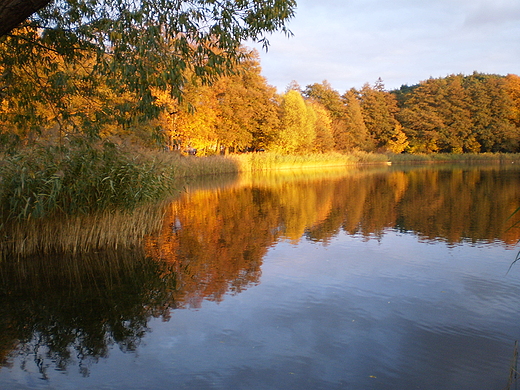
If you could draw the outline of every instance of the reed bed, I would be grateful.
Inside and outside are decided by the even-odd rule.
[[[95,145],[83,144],[78,146],[62,147],[35,147],[5,156],[0,164],[0,211],[4,220],[20,220],[45,217],[58,213],[69,214],[87,214],[99,211],[115,209],[132,209],[147,202],[158,200],[171,189],[171,178],[166,175],[165,169],[155,160],[146,159],[139,155],[126,152],[112,144]]]
[[[247,172],[253,171],[316,168],[351,165],[361,163],[380,163],[389,161],[385,155],[359,152],[348,154],[331,153],[323,154],[293,155],[283,155],[272,153],[253,153],[231,156],[233,160],[237,161],[240,171]]]
[[[517,162],[520,163],[520,153],[481,153],[477,154],[471,153],[459,154],[440,153],[436,154],[387,154],[388,161],[395,163],[429,163],[442,162],[465,163],[513,163]]]
[[[145,155],[150,159],[158,161],[163,168],[168,177],[172,179],[177,179],[219,175],[231,173],[236,173],[240,170],[236,160],[232,158],[227,158],[223,156],[209,156],[203,157],[185,156],[175,152],[149,152]]]
[[[94,144],[84,142],[60,147],[32,147],[0,158],[0,215],[3,221],[48,217],[58,213],[69,215],[94,213],[99,211],[124,209],[131,210],[143,204],[156,202],[182,189],[183,185],[182,179],[215,176],[231,173],[276,170],[321,168],[376,163],[483,162],[520,162],[520,154],[441,154],[417,155],[401,154],[397,155],[360,152],[298,155],[283,155],[272,153],[252,153],[229,156],[213,156],[205,157],[183,156],[179,153],[136,150],[130,150],[111,143]]]
[[[195,181],[233,171],[237,172],[236,163],[229,159],[185,157],[179,154],[130,149],[110,143],[98,144],[82,143],[65,147],[33,147],[0,157],[0,259],[27,257],[36,254],[69,253],[76,254],[140,246],[144,236],[156,230],[162,224],[161,202],[166,201],[182,191],[188,182]]]

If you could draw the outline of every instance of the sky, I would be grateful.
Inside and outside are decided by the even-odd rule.
[[[352,87],[360,88],[366,83],[373,85],[378,78],[382,79],[387,90],[395,89],[405,84],[412,85],[432,77],[443,77],[453,74],[471,74],[475,71],[503,75],[511,73],[520,75],[520,0],[297,0],[296,16],[288,22],[288,27],[294,35],[289,38],[281,32],[268,37],[270,44],[267,53],[259,44],[246,43],[247,47],[259,49],[262,72],[268,83],[276,87],[280,93],[284,92],[291,81],[296,81],[302,87],[326,80],[342,94]]]

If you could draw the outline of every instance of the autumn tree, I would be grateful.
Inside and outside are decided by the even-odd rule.
[[[338,118],[343,117],[344,113],[344,105],[341,99],[339,92],[334,89],[329,82],[325,80],[321,84],[317,83],[310,85],[306,87],[303,93],[306,98],[313,100],[319,103],[330,111],[332,118]]]
[[[163,134],[162,142],[170,145],[170,149],[179,149],[184,152],[190,148],[197,149],[199,155],[207,153],[212,149],[215,153],[218,138],[216,128],[219,121],[219,105],[216,94],[216,90],[211,86],[200,86],[192,83],[186,86],[183,99],[179,101],[166,94],[166,99],[171,109],[161,113],[159,126]]]
[[[517,129],[520,129],[520,76],[512,74],[508,74],[505,78],[505,90],[511,100],[512,107],[511,108],[511,119],[515,125]]]
[[[410,150],[416,152],[449,152],[453,153],[474,152],[509,152],[517,150],[519,140],[517,127],[514,120],[515,103],[510,92],[508,79],[500,76],[475,73],[469,76],[454,75],[443,78],[427,80],[412,88],[403,97],[399,118],[412,144]]]
[[[227,153],[227,151],[244,150],[252,143],[252,135],[251,130],[254,114],[254,107],[249,100],[247,87],[237,78],[221,78],[215,85],[218,103],[218,120],[216,128],[219,148]]]
[[[199,155],[233,151],[257,150],[264,148],[274,139],[279,127],[278,104],[275,88],[268,85],[261,72],[257,51],[248,52],[244,47],[244,56],[233,70],[233,75],[222,76],[211,85],[203,85],[199,83],[191,82],[185,86],[183,100],[179,101],[163,91],[156,91],[157,101],[167,109],[160,116],[158,123],[163,135],[163,143],[170,149],[179,149],[184,150],[190,146],[197,149]]]
[[[333,88],[329,82],[325,80],[321,83],[315,83],[306,87],[303,93],[306,98],[319,104],[326,108],[329,113],[331,120],[331,128],[335,144],[335,149],[341,151],[348,151],[352,149],[354,145],[350,141],[351,135],[348,128],[346,108],[338,91]]]
[[[502,76],[480,74],[475,72],[473,75],[465,77],[463,82],[470,101],[469,109],[471,113],[472,126],[471,133],[480,146],[480,151],[485,152],[496,152],[500,151],[513,152],[517,150],[519,140],[516,127],[513,120],[513,103],[511,97],[507,92],[507,80]]]
[[[400,115],[403,124],[407,132],[414,140],[413,151],[430,152],[451,152],[455,153],[472,152],[479,152],[480,146],[472,132],[471,113],[469,107],[469,101],[460,76],[451,76],[443,79],[429,79],[413,90],[412,96],[408,99]]]
[[[399,120],[403,125],[406,133],[411,140],[411,151],[418,153],[428,153],[437,152],[439,149],[440,130],[443,125],[443,120],[439,112],[435,108],[440,104],[439,99],[441,85],[431,77],[430,79],[423,81],[405,98],[403,107],[399,113]]]
[[[403,135],[396,117],[399,110],[395,96],[384,89],[384,84],[380,78],[372,87],[367,82],[359,92],[359,97],[365,124],[372,138],[374,139],[376,147],[385,150],[391,150],[396,142],[402,139]]]
[[[472,131],[471,113],[469,109],[468,100],[468,96],[462,84],[462,77],[459,76],[445,78],[444,104],[440,107],[442,115],[445,119],[444,123],[445,125],[441,130],[441,140],[440,138],[441,151],[454,153],[473,152],[477,152],[481,149]]]
[[[308,109],[312,111],[315,118],[313,122],[316,136],[314,146],[314,151],[320,153],[333,151],[335,144],[332,129],[332,121],[330,113],[327,109],[317,102],[310,102],[308,105]]]
[[[0,70],[3,69],[3,79],[8,85],[4,86],[0,98],[0,134],[21,140],[29,141],[34,140],[36,136],[53,140],[62,139],[65,135],[84,134],[96,136],[103,136],[127,128],[137,115],[129,109],[135,107],[136,97],[132,92],[123,90],[118,92],[111,88],[108,79],[100,77],[90,77],[96,65],[92,57],[84,57],[84,63],[68,62],[63,56],[51,51],[29,51],[21,55],[12,63],[8,46],[0,42]]]
[[[10,10],[24,16],[30,14],[29,18],[12,26],[2,22],[0,45],[0,88],[3,98],[21,99],[29,104],[22,115],[36,127],[40,126],[36,113],[38,101],[45,100],[59,108],[63,117],[74,111],[64,101],[74,95],[88,96],[100,80],[117,96],[128,94],[133,98],[120,106],[124,117],[155,118],[161,110],[154,96],[154,89],[167,90],[173,97],[182,98],[184,87],[188,82],[186,70],[195,78],[205,83],[214,81],[218,76],[229,73],[242,54],[238,49],[242,41],[249,39],[268,45],[267,34],[277,31],[289,33],[284,24],[294,15],[295,0],[215,2],[211,0],[174,0],[170,1],[152,0],[137,3],[130,0],[97,0],[87,1],[67,0],[51,2],[41,9],[44,2],[23,2],[12,0],[4,0],[0,5],[0,20],[5,20]],[[42,77],[53,80],[43,85],[34,83],[21,87],[19,72],[31,73],[35,79]],[[60,68],[61,61],[76,69],[78,77],[67,77]],[[95,113],[95,120],[115,114],[106,107],[102,107]],[[36,6],[21,12],[26,3]],[[83,69],[85,63],[90,65]]]
[[[508,74],[504,80],[504,89],[509,99],[511,106],[508,112],[510,121],[514,128],[513,132],[513,136],[516,141],[517,146],[515,150],[517,153],[519,150],[518,145],[520,142],[520,77],[516,75],[512,74]]]
[[[373,150],[374,146],[374,141],[367,128],[364,119],[357,91],[354,88],[345,93],[342,97],[345,104],[345,117],[346,127],[344,131],[337,132],[335,133],[336,141],[336,147],[340,150],[347,151],[355,149],[359,149],[367,151]]]
[[[314,129],[310,124],[312,117],[309,117],[309,112],[306,104],[300,92],[294,90],[290,90],[282,97],[281,108],[281,119],[280,130],[272,146],[273,149],[282,153],[292,153],[307,150],[312,146],[316,136]]]
[[[258,150],[266,147],[274,138],[279,125],[278,108],[275,96],[276,92],[275,88],[268,85],[266,80],[261,74],[261,70],[258,53],[254,51],[249,53],[249,57],[241,61],[238,65],[234,75],[221,78],[215,85],[219,108],[219,121],[217,125],[218,141],[222,148],[243,151],[249,149]]]

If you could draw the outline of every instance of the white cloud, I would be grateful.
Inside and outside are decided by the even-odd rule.
[[[520,73],[520,2],[516,0],[443,0],[431,1],[409,0],[319,0],[299,0],[296,18],[288,25],[295,35],[292,39],[277,34],[271,37],[271,46],[268,53],[261,53],[263,72],[269,82],[282,91],[291,80],[297,80],[302,86],[327,79],[340,93],[352,87],[360,87],[366,82],[372,83],[379,77],[383,78],[388,88],[397,88],[402,84],[413,84],[430,77],[441,77],[453,73],[470,73],[475,70],[490,73]]]

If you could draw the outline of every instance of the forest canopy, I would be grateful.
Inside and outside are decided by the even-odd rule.
[[[284,154],[297,154],[333,152],[348,153],[355,151],[394,153],[451,153],[520,152],[520,77],[512,74],[505,76],[474,72],[470,75],[452,75],[441,78],[431,78],[412,86],[402,86],[399,90],[387,91],[381,79],[357,89],[353,88],[341,94],[326,81],[309,85],[302,89],[295,81],[281,95],[262,77],[258,56],[253,52],[250,58],[240,63],[236,75],[223,77],[213,86],[191,86],[185,102],[180,105],[170,100],[171,110],[161,115],[156,123],[168,140],[168,148],[181,149],[189,145],[200,150],[201,154],[213,154],[228,151],[266,150]],[[190,104],[197,109],[190,113]]]

